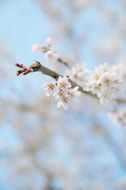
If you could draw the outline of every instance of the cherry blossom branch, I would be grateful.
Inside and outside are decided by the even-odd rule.
[[[126,70],[124,66],[123,65],[109,66],[108,64],[104,63],[103,65],[96,68],[92,71],[87,69],[81,65],[77,64],[73,67],[71,68],[68,62],[61,58],[60,54],[57,52],[53,50],[52,46],[54,42],[51,38],[47,38],[47,46],[43,46],[38,44],[34,44],[32,47],[32,52],[35,53],[44,53],[47,60],[50,61],[52,60],[64,65],[68,68],[65,75],[61,75],[58,73],[48,68],[43,65],[38,61],[36,61],[31,65],[27,68],[22,64],[16,64],[16,65],[19,69],[17,72],[17,76],[21,75],[26,75],[30,73],[40,71],[41,73],[51,77],[56,80],[54,83],[54,81],[47,84],[44,90],[47,97],[48,96],[54,96],[56,101],[57,101],[57,107],[62,107],[67,110],[68,106],[68,105],[71,101],[72,97],[79,95],[80,93],[81,92],[98,100],[101,104],[105,102],[116,102],[117,104],[118,105],[123,104],[126,102],[124,97],[125,91],[124,83]]]
[[[63,76],[58,73],[42,65],[39,61],[35,61],[35,63],[31,64],[28,68],[23,65],[24,64],[18,64],[17,62],[16,66],[19,68],[20,68],[17,72],[17,76],[19,76],[21,74],[25,75],[30,73],[40,71],[41,73],[51,77],[56,80],[58,80],[59,77],[61,77]],[[93,93],[87,92],[85,91],[82,86],[81,86],[77,83],[74,81],[70,79],[69,80],[70,84],[71,82],[72,87],[74,87],[78,86],[79,88],[78,90],[85,94],[86,94],[94,98],[96,98],[98,97],[92,94]]]

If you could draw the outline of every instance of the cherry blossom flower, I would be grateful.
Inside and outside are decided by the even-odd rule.
[[[58,82],[57,80],[57,85],[61,90],[65,90],[71,88],[71,84],[68,79],[70,78],[65,76],[63,77],[59,77]]]
[[[53,93],[55,92],[55,84],[51,83],[48,83],[45,88],[45,92],[46,96],[50,96],[54,94]]]
[[[63,107],[66,111],[69,107],[70,102],[71,98],[67,95],[65,96],[63,93],[62,96],[59,96],[57,104],[57,108]]]

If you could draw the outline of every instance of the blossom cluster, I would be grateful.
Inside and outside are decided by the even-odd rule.
[[[125,98],[126,90],[126,85],[124,85],[124,81],[126,80],[126,69],[124,65],[116,65],[112,66],[107,64],[108,63],[104,63],[104,64],[99,66],[96,68],[92,70],[89,70],[82,65],[80,64],[78,64],[73,67],[67,71],[67,74],[75,81],[79,81],[80,79],[80,82],[83,87],[84,91],[91,93],[94,95],[98,98],[100,103],[104,103],[111,102],[115,103],[117,100]]]
[[[73,97],[76,96],[80,95],[79,88],[78,86],[77,86],[73,88],[71,84],[70,79],[68,76],[63,76],[65,77],[58,77],[60,78],[56,81],[58,82],[52,82],[47,84],[45,88],[46,97],[47,96],[54,96],[57,102],[57,107],[60,108],[58,107],[63,107],[64,109],[68,109],[69,105],[70,104]]]
[[[124,88],[123,84],[122,75],[120,74],[118,74],[118,69],[117,70],[115,65],[114,67],[107,64],[105,64],[98,67],[91,72],[87,81],[87,84],[85,90],[86,90],[91,93],[96,95],[99,99],[100,103],[108,102],[112,101],[115,102],[120,98],[121,98],[124,93]],[[118,66],[116,67],[118,68]]]

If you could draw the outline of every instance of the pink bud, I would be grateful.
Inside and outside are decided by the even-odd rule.
[[[27,74],[31,72],[29,71],[31,70],[28,69],[24,70],[23,75],[27,75]]]
[[[15,65],[20,68],[24,68],[24,65],[22,64],[16,63]]]

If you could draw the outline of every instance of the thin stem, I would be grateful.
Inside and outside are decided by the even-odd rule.
[[[69,64],[67,64],[69,63],[60,58],[59,58],[56,60],[60,63],[65,65],[66,67],[70,68]]]

